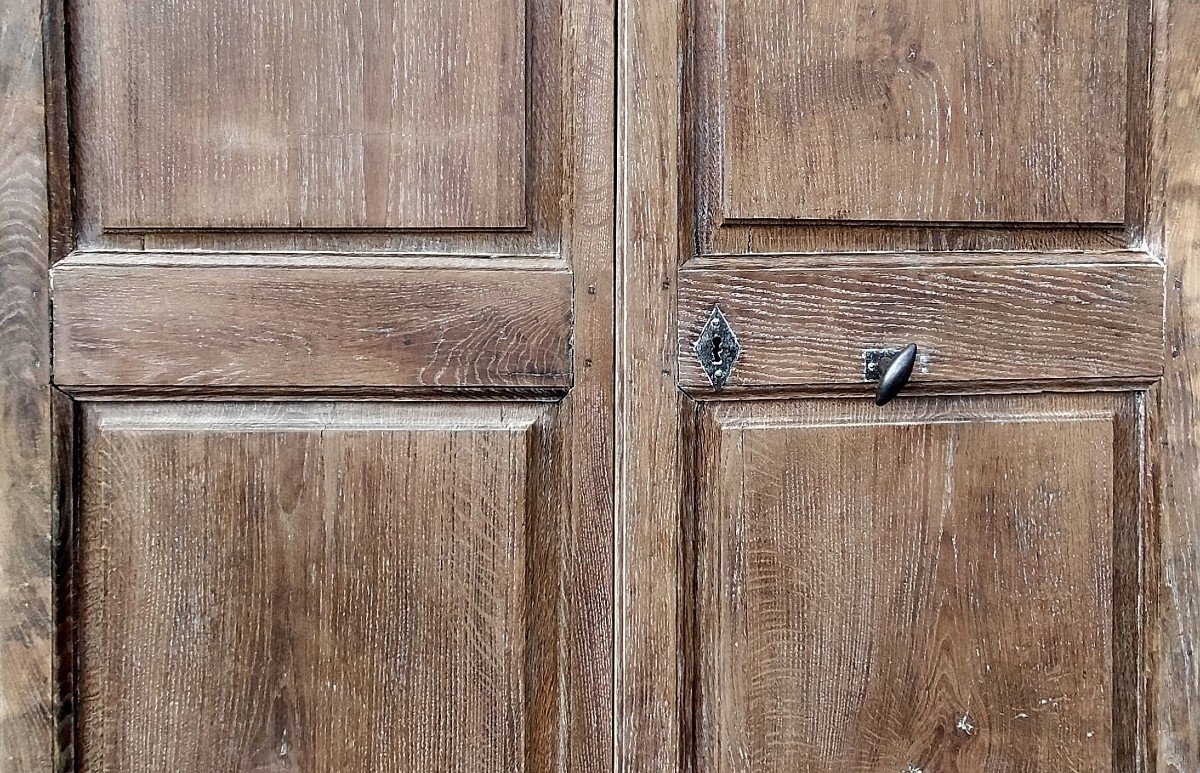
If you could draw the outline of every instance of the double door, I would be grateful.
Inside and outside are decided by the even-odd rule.
[[[44,29],[14,25],[44,62],[43,212],[46,271],[35,271],[27,363],[5,392],[15,444],[0,473],[13,495],[14,531],[54,524],[54,564],[18,567],[49,602],[22,623],[49,684],[5,730],[7,748],[77,770],[534,771],[1100,771],[1183,770],[1196,763],[1185,594],[1199,582],[1189,561],[1190,428],[1184,258],[1196,224],[1171,209],[1198,205],[1185,160],[1200,149],[1181,34],[1200,28],[1193,12],[1125,0],[898,1],[636,0],[619,7],[594,0],[215,0],[211,3],[81,0],[44,8]]]

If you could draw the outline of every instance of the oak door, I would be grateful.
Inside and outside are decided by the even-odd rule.
[[[47,56],[61,80],[49,83],[51,176],[65,183],[51,193],[53,369],[64,540],[59,581],[59,754],[63,765],[90,771],[490,771],[600,769],[612,753],[608,691],[611,668],[611,411],[612,11],[603,4],[570,0],[183,2],[86,0],[49,8]]]
[[[1200,92],[1195,79],[1200,7],[1176,0],[627,0],[5,0],[0,22],[0,771],[796,771],[860,773],[1194,771],[1200,767],[1200,571],[1196,245],[1200,243]]]
[[[1162,688],[1156,660],[1157,512],[1152,505],[1159,381],[1164,365],[1163,163],[1153,160],[1166,102],[1187,104],[1181,92],[1164,95],[1161,69],[1181,57],[1179,89],[1194,89],[1184,33],[1168,55],[1164,8],[1125,0],[974,2],[694,0],[678,3],[633,2],[619,43],[628,68],[620,93],[619,275],[623,510],[620,616],[619,758],[638,770],[862,772],[1195,770],[1186,711],[1155,726],[1156,712],[1179,688]]]

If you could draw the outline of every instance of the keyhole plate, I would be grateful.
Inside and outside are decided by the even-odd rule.
[[[736,335],[718,305],[714,307],[693,347],[694,351],[714,390],[720,390],[725,386],[741,353],[741,349]]]

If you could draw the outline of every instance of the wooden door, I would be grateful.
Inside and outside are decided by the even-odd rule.
[[[600,770],[611,757],[611,582],[613,8],[590,0],[221,1],[95,0],[44,4],[20,1],[3,10],[6,145],[22,140],[18,166],[5,166],[5,268],[19,313],[5,314],[5,408],[2,483],[11,500],[2,539],[10,578],[24,581],[5,606],[5,683],[1,769],[106,771],[434,771]],[[54,566],[39,498],[57,491]]]
[[[1040,0],[941,2],[734,0],[634,1],[622,19],[618,173],[620,502],[618,756],[630,770],[890,773],[1197,770],[1196,603],[1194,324],[1197,164],[1195,11],[1178,3]],[[875,405],[880,369],[911,343],[917,346],[912,378],[897,398]]]
[[[1200,8],[1181,0],[806,0],[402,0],[6,0],[0,17],[0,771],[828,771],[900,773],[1200,770],[1200,329],[1200,88],[1196,79]],[[915,343],[914,374],[895,400],[874,404],[881,363]]]

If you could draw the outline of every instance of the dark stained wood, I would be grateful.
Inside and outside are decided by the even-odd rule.
[[[49,771],[53,754],[54,701],[52,695],[52,661],[54,646],[52,595],[52,456],[49,379],[48,232],[46,153],[44,123],[41,4],[35,0],[6,0],[0,7],[0,772]]]
[[[1200,768],[1200,265],[1197,261],[1200,230],[1200,83],[1197,79],[1197,41],[1200,37],[1200,7],[1194,3],[1160,0],[1154,3],[1157,47],[1154,117],[1159,130],[1155,135],[1154,178],[1162,186],[1155,198],[1161,202],[1149,237],[1153,248],[1165,257],[1167,273],[1166,371],[1156,396],[1157,420],[1153,426],[1155,446],[1154,468],[1159,484],[1160,518],[1158,536],[1159,552],[1152,555],[1158,578],[1151,601],[1151,613],[1158,628],[1159,646],[1151,677],[1157,748],[1157,770],[1161,773],[1190,773]]]
[[[83,769],[121,771],[283,769],[359,771],[396,770],[521,770],[538,744],[555,748],[553,718],[525,710],[531,680],[542,678],[526,654],[532,621],[551,622],[534,608],[554,601],[530,594],[529,581],[541,560],[529,543],[540,527],[543,408],[499,405],[391,406],[372,404],[94,404],[85,406],[79,512],[79,756]]]
[[[50,220],[50,257],[52,263],[66,256],[75,246],[75,232],[70,155],[70,108],[67,100],[61,97],[70,86],[66,52],[66,0],[42,0],[43,57],[48,201]]]
[[[219,267],[138,267],[61,263],[54,270],[56,382],[62,385],[413,386],[474,387],[566,387],[571,384],[570,341],[571,275],[561,264],[543,262],[489,264],[488,260],[400,263],[401,268]]]
[[[409,0],[398,3],[365,0],[348,4],[282,3],[271,0],[163,3],[88,0],[75,13],[86,24],[76,32],[100,42],[97,85],[104,141],[98,185],[103,192],[103,223],[110,228],[298,227],[499,228],[525,226],[526,125],[525,12],[523,0],[466,0],[450,3]]]
[[[1136,424],[1121,420],[1126,396],[903,401],[882,411],[865,402],[823,401],[768,404],[716,404],[700,413],[697,565],[699,624],[693,655],[700,663],[698,771],[1133,770],[1133,747],[1137,704],[1118,703],[1117,693],[1136,693],[1135,684],[1116,684],[1115,669],[1138,669],[1137,631],[1117,627],[1138,609],[1135,593],[1118,596],[1126,611],[1113,607],[1122,584],[1137,586],[1138,544],[1116,534],[1142,517],[1118,483],[1138,489],[1141,447]]]
[[[969,255],[957,266],[952,257],[921,268],[837,267],[837,263],[816,267],[738,269],[735,261],[680,271],[678,347],[681,386],[708,391],[711,385],[692,348],[714,305],[718,305],[731,324],[743,352],[725,389],[863,383],[864,350],[918,344],[920,355],[913,383],[1036,381],[1095,379],[1156,379],[1162,370],[1162,266],[1150,260],[1109,264],[1087,262],[1065,266],[1049,255],[1043,265],[971,266]]]
[[[78,467],[77,422],[78,417],[77,404],[69,395],[51,387],[51,416],[53,427],[53,457],[55,473],[53,551],[54,581],[53,604],[56,640],[52,682],[55,693],[55,740],[53,745],[54,771],[76,771],[75,746],[75,652],[76,636],[75,597],[72,579],[75,572],[75,537],[76,471]]]
[[[834,0],[797,4],[780,0],[716,0],[697,12],[714,18],[714,36],[703,41],[700,55],[718,60],[720,126],[713,126],[722,157],[724,216],[729,219],[838,219],[880,221],[1119,222],[1124,219],[1127,0],[1093,0],[1065,5],[1051,0],[955,3],[865,2],[848,5]]]

